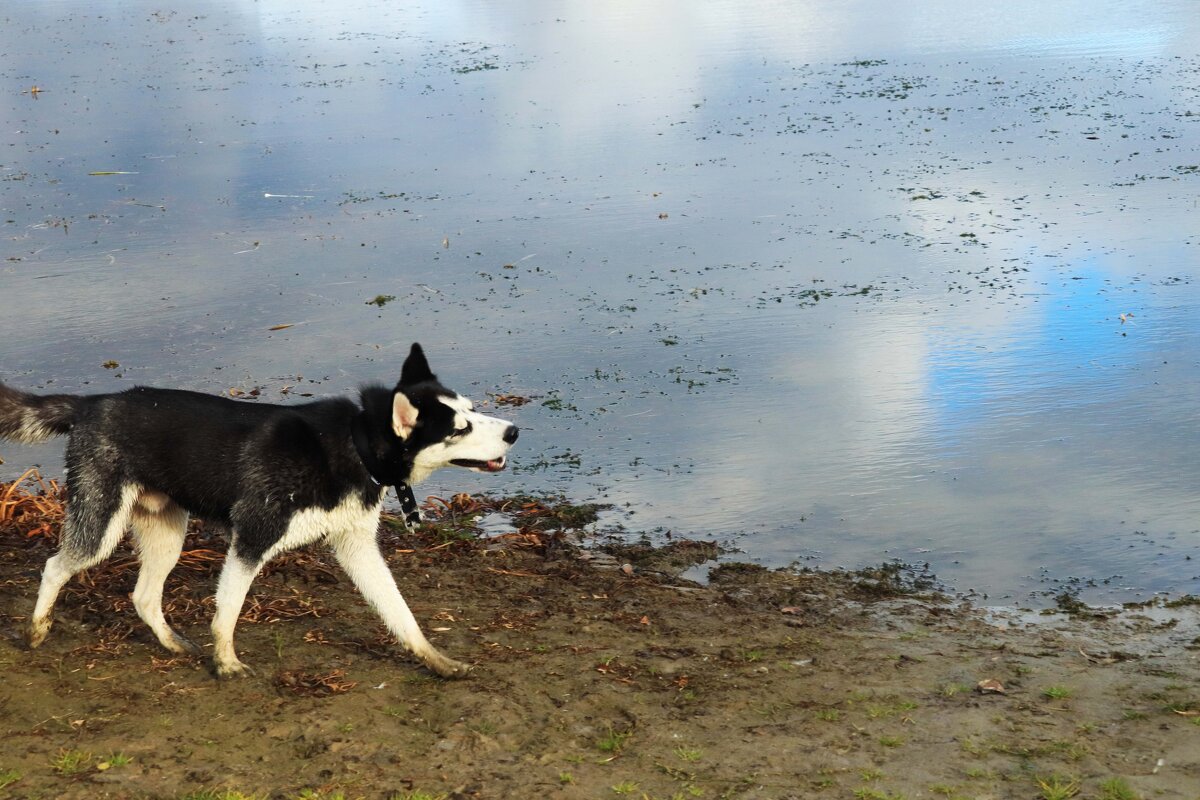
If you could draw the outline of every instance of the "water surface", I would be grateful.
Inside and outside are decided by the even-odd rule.
[[[0,375],[14,385],[62,391],[110,391],[141,383],[223,392],[260,390],[263,400],[289,402],[394,379],[410,342],[422,341],[445,382],[479,398],[510,393],[535,399],[504,412],[524,428],[511,472],[499,477],[440,473],[426,491],[552,491],[616,504],[609,522],[655,535],[718,537],[760,563],[858,567],[892,558],[925,562],[950,586],[1001,602],[1036,603],[1065,587],[1104,602],[1200,590],[1200,571],[1191,560],[1200,526],[1196,255],[1200,186],[1200,25],[1189,2],[1131,10],[1122,3],[727,3],[585,4],[198,2],[186,13],[144,3],[16,2],[0,11]],[[36,462],[58,471],[59,447],[3,448],[7,477]]]

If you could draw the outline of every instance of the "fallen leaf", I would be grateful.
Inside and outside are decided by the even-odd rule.
[[[975,690],[982,694],[987,694],[991,693],[1004,694],[1006,690],[1002,683],[994,679],[986,679],[979,681]]]
[[[493,400],[497,405],[506,406],[521,406],[530,402],[532,398],[530,397],[512,394],[496,394],[491,396]]]
[[[286,324],[280,324],[272,326],[267,330],[271,331],[276,331],[286,329],[294,326],[294,323],[288,323]]]

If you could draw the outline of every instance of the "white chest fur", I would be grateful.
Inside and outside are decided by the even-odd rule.
[[[373,536],[380,517],[381,504],[365,505],[357,495],[352,493],[343,498],[337,505],[330,509],[315,507],[303,509],[293,514],[283,536],[264,555],[264,562],[277,554],[319,541],[332,535],[365,534]]]

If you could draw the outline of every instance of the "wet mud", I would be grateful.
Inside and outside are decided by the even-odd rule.
[[[439,680],[404,655],[321,549],[304,550],[272,565],[253,587],[238,630],[241,656],[257,673],[241,680],[216,681],[202,658],[174,657],[160,649],[131,608],[135,556],[127,552],[70,583],[48,642],[31,652],[19,638],[57,525],[32,506],[6,516],[0,539],[0,732],[0,797],[131,798],[917,798],[1195,798],[1200,781],[1200,700],[1194,606],[1185,603],[1103,615],[1084,608],[1037,623],[980,609],[946,598],[893,566],[859,572],[779,571],[743,564],[720,565],[705,586],[675,577],[686,565],[712,557],[707,542],[583,549],[571,526],[589,517],[553,500],[461,498],[426,506],[435,521],[410,535],[386,519],[380,537],[396,577],[426,632],[443,652],[475,665],[470,678]],[[183,633],[206,645],[221,539],[198,527],[167,587],[167,616]],[[475,522],[500,507],[520,520],[513,534],[479,539]]]

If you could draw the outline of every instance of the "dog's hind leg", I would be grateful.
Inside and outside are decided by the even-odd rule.
[[[213,664],[217,677],[226,678],[247,674],[253,674],[253,670],[238,659],[233,642],[234,630],[251,583],[262,567],[262,559],[247,561],[237,553],[236,535],[227,553],[225,563],[220,576],[216,596],[216,608],[212,624],[214,643]]]
[[[63,586],[76,574],[99,563],[110,556],[128,527],[133,504],[141,489],[135,485],[126,485],[114,496],[87,491],[90,487],[81,487],[73,492],[68,504],[59,551],[48,560],[43,573],[36,603],[27,631],[27,642],[31,648],[36,648],[44,641],[52,625],[54,605]]]
[[[330,541],[337,559],[368,603],[379,613],[388,628],[401,644],[418,658],[432,671],[443,677],[463,677],[469,672],[470,666],[447,657],[428,642],[398,588],[391,572],[378,547],[374,530],[356,529],[331,537]]]
[[[171,652],[197,654],[201,651],[196,645],[172,629],[165,619],[162,604],[164,582],[179,558],[186,533],[187,512],[161,494],[146,492],[140,497],[132,512],[132,528],[141,563],[136,586],[132,594],[133,603],[141,619],[149,626],[163,646]]]

